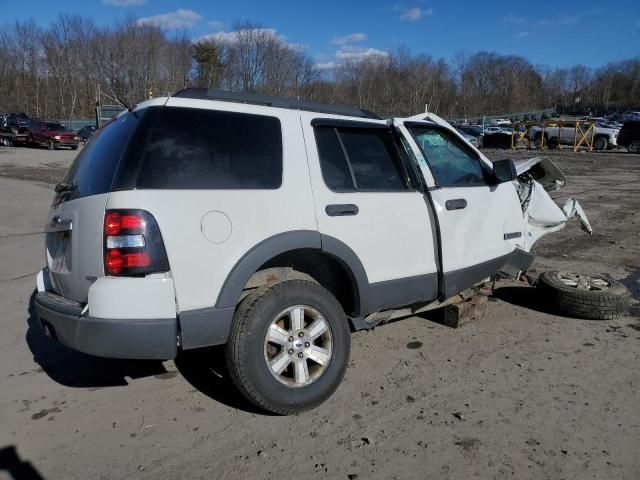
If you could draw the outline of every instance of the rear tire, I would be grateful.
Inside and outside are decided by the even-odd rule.
[[[539,277],[537,286],[538,292],[545,304],[553,306],[554,310],[561,314],[571,317],[598,320],[608,320],[618,318],[625,315],[628,311],[630,306],[630,295],[627,289],[619,282],[605,276],[592,276],[582,275],[566,272],[555,272],[543,272]]]
[[[593,145],[594,149],[598,151],[603,151],[607,149],[609,144],[609,142],[607,138],[602,136],[599,136],[595,138]]]
[[[637,154],[640,153],[640,140],[636,141],[634,141],[630,143],[628,147],[628,151],[631,153]]]
[[[259,288],[244,299],[236,311],[226,350],[227,367],[234,383],[245,398],[259,407],[270,412],[283,415],[298,413],[315,407],[330,397],[338,387],[344,375],[348,362],[350,350],[350,334],[346,317],[341,305],[326,289],[317,283],[304,280],[288,280],[269,287]]]

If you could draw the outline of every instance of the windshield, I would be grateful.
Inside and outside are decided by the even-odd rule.
[[[72,132],[72,129],[68,127],[61,124],[52,123],[48,123],[47,122],[46,127],[48,131],[61,132]]]

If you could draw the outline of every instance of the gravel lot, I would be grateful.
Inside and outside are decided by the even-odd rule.
[[[640,307],[635,303],[630,317],[604,322],[569,319],[550,314],[544,300],[537,300],[532,288],[517,283],[499,283],[485,318],[455,331],[430,320],[433,316],[416,317],[353,335],[352,360],[343,384],[329,401],[312,412],[293,417],[268,416],[255,411],[240,399],[227,378],[219,348],[185,354],[174,362],[117,361],[94,358],[67,349],[42,335],[28,311],[36,274],[43,264],[43,227],[52,195],[52,185],[60,178],[76,152],[0,147],[0,324],[0,479],[15,478],[8,470],[35,468],[43,478],[304,478],[507,478],[530,479],[593,478],[640,479],[640,407]],[[564,268],[587,272],[605,272],[624,282],[640,300],[640,156],[623,153],[575,153],[565,151],[549,153],[568,177],[568,187],[554,194],[561,202],[571,193],[580,198],[595,231],[591,238],[580,231],[577,221],[536,245],[536,271]],[[492,159],[535,157],[536,152],[486,151]]]

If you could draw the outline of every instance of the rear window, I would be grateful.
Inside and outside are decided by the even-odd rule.
[[[173,107],[151,107],[129,147],[125,160],[118,171],[114,189],[138,188],[143,189],[278,189],[282,182],[282,137],[280,121],[274,117],[231,112]]]
[[[79,198],[109,192],[111,188],[116,169],[130,139],[144,113],[143,112],[128,113],[112,121],[97,131],[77,156],[66,175],[64,181],[72,185],[74,189],[55,195],[54,204]]]

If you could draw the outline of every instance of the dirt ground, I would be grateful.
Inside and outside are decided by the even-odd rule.
[[[35,469],[45,479],[205,478],[458,479],[462,478],[573,479],[640,479],[640,407],[640,307],[634,304],[631,316],[615,321],[587,321],[554,316],[532,288],[517,283],[499,283],[485,318],[456,330],[437,324],[428,316],[416,317],[353,335],[352,356],[346,378],[334,396],[316,410],[293,417],[270,416],[257,412],[240,399],[228,380],[220,349],[201,350],[166,362],[119,361],[94,358],[71,351],[42,335],[28,309],[36,274],[43,264],[43,229],[53,188],[76,152],[0,147],[0,478],[23,478]],[[625,283],[640,300],[640,157],[624,153],[553,153],[549,154],[568,176],[568,187],[553,194],[560,202],[573,193],[582,201],[595,233],[590,237],[580,231],[577,222],[543,240],[535,247],[537,271],[562,268],[607,273]],[[492,159],[536,156],[536,152],[486,151]]]

